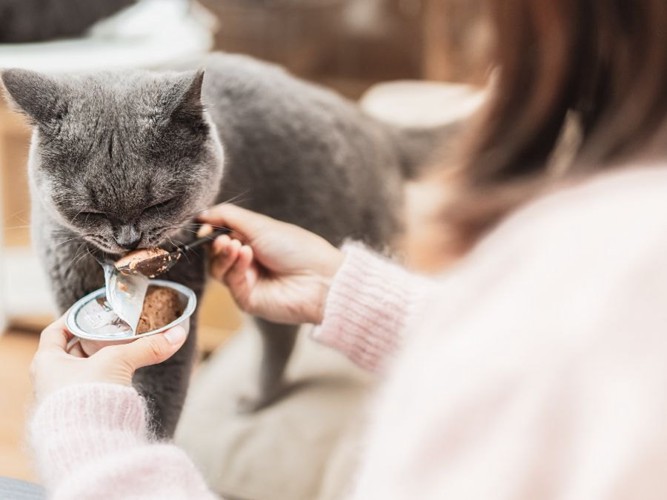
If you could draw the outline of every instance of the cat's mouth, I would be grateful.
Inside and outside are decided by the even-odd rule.
[[[95,234],[87,234],[82,237],[97,250],[110,257],[117,258],[135,250],[145,249],[160,248],[170,251],[183,242],[188,232],[188,222],[182,226],[178,226],[163,228],[159,228],[148,232],[137,242],[128,247],[121,244],[114,239],[103,235]]]
[[[103,255],[118,256],[127,252],[127,251],[105,236],[92,234],[87,234],[82,237],[92,248],[92,252],[102,253]]]
[[[133,250],[126,248],[122,247],[116,244],[110,243],[103,243],[95,239],[89,238],[85,238],[88,243],[92,246],[94,250],[102,254],[113,258],[117,258],[122,256]],[[135,249],[146,248],[151,248],[139,246]]]
[[[163,242],[159,241],[155,243],[141,241],[136,246],[128,247],[120,245],[116,242],[107,238],[96,236],[87,235],[83,238],[97,251],[114,258],[122,256],[134,250],[145,248],[153,248],[158,246],[162,246]]]

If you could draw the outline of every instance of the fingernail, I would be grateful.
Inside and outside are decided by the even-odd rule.
[[[170,344],[174,345],[181,344],[186,335],[186,331],[183,327],[179,325],[172,328],[163,334]]]
[[[198,214],[201,216],[205,216],[209,215],[209,209],[206,209],[202,211]]]
[[[207,236],[213,232],[213,227],[209,224],[202,224],[198,230],[197,235],[198,238],[202,238],[206,236]]]

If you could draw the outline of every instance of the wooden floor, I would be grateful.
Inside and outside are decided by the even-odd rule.
[[[29,368],[32,358],[37,346],[37,335],[33,333],[10,331],[0,336],[0,476],[5,476],[28,480],[35,480],[35,475],[31,467],[24,439],[26,424],[26,418],[30,409],[32,391],[29,376]]]

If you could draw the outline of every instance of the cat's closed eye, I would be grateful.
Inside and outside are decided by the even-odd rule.
[[[76,220],[86,222],[98,220],[102,218],[106,218],[106,214],[98,211],[91,210],[89,211],[82,211],[77,214],[73,219]]]
[[[163,210],[170,208],[176,203],[177,197],[172,197],[149,206],[144,211],[145,214],[147,212],[152,213],[158,213]]]

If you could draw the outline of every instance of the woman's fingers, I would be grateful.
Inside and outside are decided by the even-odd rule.
[[[211,274],[217,281],[224,281],[224,277],[227,272],[234,263],[238,256],[239,249],[241,248],[241,243],[237,240],[232,240],[228,235],[224,235],[217,238],[213,243],[211,251]]]
[[[241,248],[239,255],[240,266],[245,270],[246,283],[250,290],[254,288],[259,276],[259,269],[254,260],[254,254],[251,246],[245,245]]]
[[[79,358],[83,358],[88,357],[84,350],[79,339],[74,340],[70,340],[67,346],[66,351],[71,355]]]
[[[275,222],[271,218],[242,208],[231,204],[219,204],[201,213],[198,218],[201,222],[210,224],[214,226],[222,226],[230,228],[250,239],[257,237],[268,223]]]
[[[66,329],[65,322],[65,315],[64,315],[48,326],[42,333],[40,337],[38,351],[65,351],[68,343],[74,336]]]
[[[253,253],[251,247],[245,245],[240,248],[236,259],[224,277],[224,281],[241,307],[246,310],[249,305],[249,300],[250,294],[256,282],[256,279],[248,279],[257,276],[257,269],[253,262]]]
[[[243,308],[247,308],[249,294],[257,281],[258,271],[257,266],[253,263],[254,255],[251,247],[224,235],[217,238],[213,243],[211,251],[211,263],[210,272],[213,278],[224,283],[230,290],[239,305]]]
[[[163,333],[141,338],[127,344],[106,347],[98,352],[97,357],[106,356],[116,361],[125,363],[132,372],[140,368],[160,363],[171,357],[182,346],[186,339],[187,335],[185,329],[180,325],[172,328]]]

